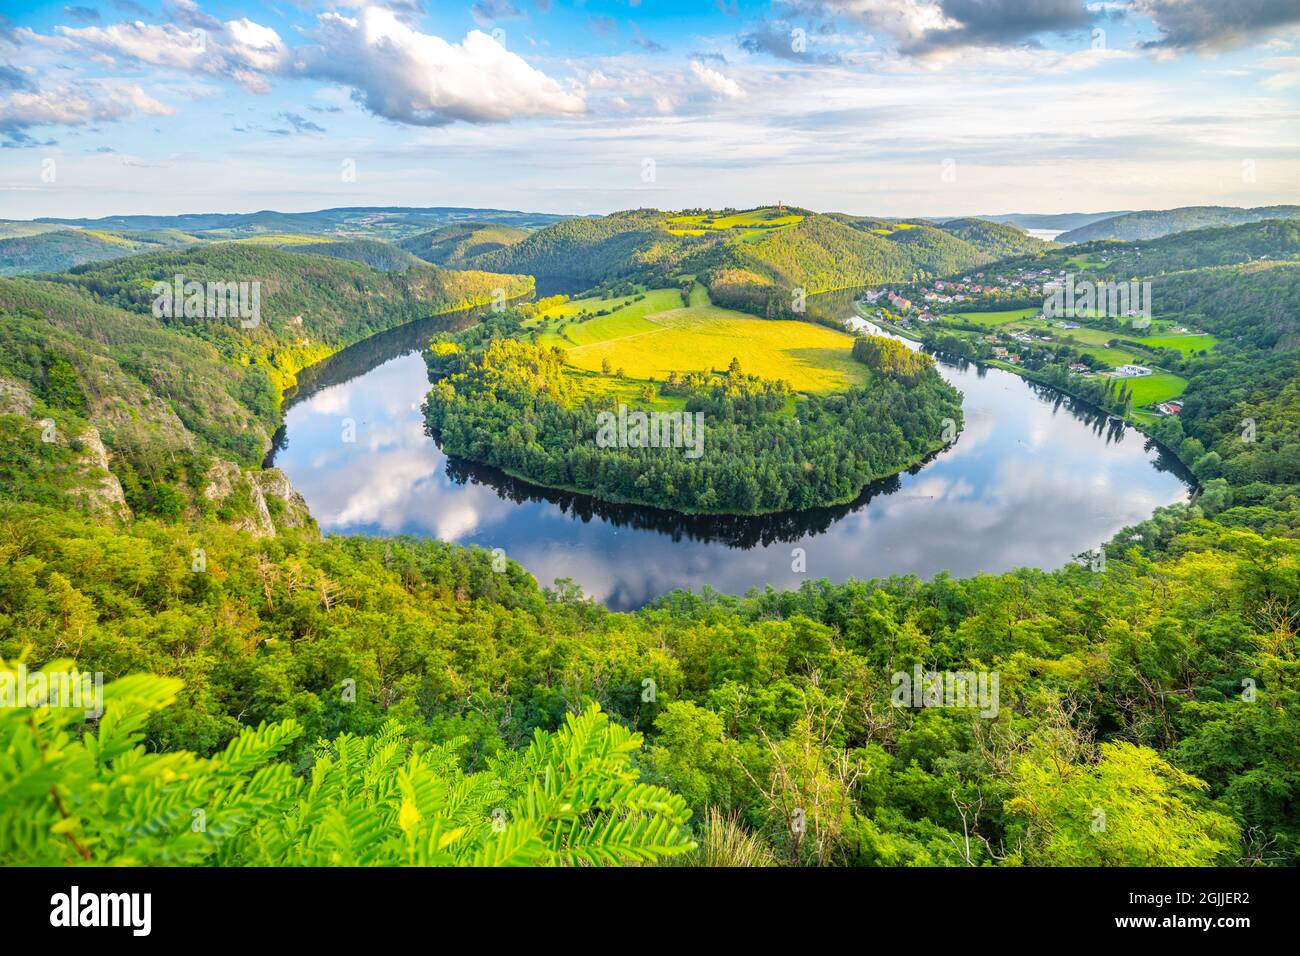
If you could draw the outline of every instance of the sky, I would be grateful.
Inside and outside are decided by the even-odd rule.
[[[69,4],[0,0],[0,218],[307,210],[340,206],[466,206],[581,214],[636,208],[748,207],[780,201],[817,210],[886,216],[943,216],[1300,203],[1300,0],[371,0],[289,0],[258,4],[229,0],[76,0]]]

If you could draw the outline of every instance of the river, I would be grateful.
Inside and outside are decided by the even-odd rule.
[[[710,588],[738,595],[753,587],[797,588],[804,580],[826,577],[834,581],[912,573],[927,578],[945,570],[959,576],[1028,566],[1055,569],[1163,505],[1187,499],[1191,485],[1183,469],[1139,431],[1006,371],[940,363],[941,374],[963,393],[965,426],[955,443],[904,474],[875,483],[850,505],[758,518],[680,516],[652,509],[606,504],[587,497],[542,489],[444,454],[425,432],[420,407],[429,386],[420,352],[435,329],[473,320],[468,315],[423,321],[368,339],[305,371],[286,401],[285,423],[270,458],[301,492],[324,533],[419,535],[504,551],[548,587],[557,579],[570,578],[589,596],[616,610],[631,609],[676,588]],[[844,296],[823,300],[822,308],[846,309]]]

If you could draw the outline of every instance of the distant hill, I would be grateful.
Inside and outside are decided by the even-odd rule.
[[[1240,225],[1262,220],[1300,217],[1300,206],[1288,205],[1250,208],[1215,206],[1184,207],[1168,210],[1153,210],[1127,213],[1075,228],[1057,237],[1058,242],[1069,244],[1105,239],[1125,241],[1149,240],[1180,232],[1211,227]]]
[[[446,270],[415,260],[402,272],[384,272],[344,257],[319,256],[320,244],[304,247],[304,252],[291,252],[260,244],[214,243],[178,252],[145,255],[87,266],[50,278],[54,282],[79,287],[106,304],[136,312],[149,312],[153,304],[152,284],[181,275],[188,280],[222,282],[259,281],[262,324],[253,329],[241,329],[239,323],[175,318],[167,321],[180,331],[208,339],[227,355],[248,355],[300,347],[313,343],[334,349],[400,324],[435,314],[492,302],[496,289],[504,289],[510,297],[532,290],[529,277]],[[388,246],[396,256],[405,254]]]
[[[164,216],[113,216],[96,219],[41,218],[35,222],[111,230],[133,229],[138,230],[176,229],[210,238],[233,238],[268,233],[336,234],[340,237],[361,237],[397,239],[456,223],[485,221],[520,227],[539,228],[567,218],[559,215],[502,210],[458,207],[343,207],[300,213],[286,213],[268,210],[251,213],[229,214],[217,213]]]
[[[1015,227],[980,219],[966,218],[937,222],[926,219],[896,220],[828,214],[830,218],[913,249],[927,264],[927,271],[936,271],[931,266],[942,268],[941,260],[946,257],[962,261],[959,267],[980,264],[994,258],[1035,253],[1049,248],[1050,244],[1028,235]]]
[[[1023,213],[988,215],[982,215],[976,218],[997,223],[1013,225],[1021,229],[1053,230],[1062,232],[1079,228],[1106,219],[1128,214],[1131,211],[1110,211],[1112,212],[1089,213],[1030,214]]]
[[[1239,226],[1217,227],[1177,233],[1149,241],[1121,242],[1101,240],[1051,249],[1038,256],[1008,258],[993,267],[996,271],[1012,273],[1026,266],[1117,279],[1139,276],[1152,276],[1189,270],[1261,262],[1300,261],[1300,219],[1281,220],[1264,220]]]
[[[532,230],[566,220],[560,215],[459,207],[355,207],[296,213],[265,211],[243,214],[187,214],[171,216],[132,215],[84,219],[45,218],[32,221],[0,220],[0,275],[60,272],[80,265],[203,242],[234,240],[263,241],[282,247],[319,238],[340,243],[368,240],[393,242],[446,229],[494,230],[479,243],[468,241],[459,250],[454,242],[445,247],[446,255],[427,259],[437,265],[467,267],[466,259],[517,240]],[[366,262],[387,271],[410,264],[407,259],[374,248],[342,245],[313,252]]]
[[[643,255],[659,243],[678,253],[690,244],[688,239],[670,236],[663,228],[663,214],[655,210],[633,210],[590,219],[569,219],[541,229],[512,245],[476,256],[472,261],[476,267],[494,271],[529,274],[540,277],[569,279],[582,283],[593,283],[638,272],[646,263]]]
[[[1014,225],[1004,224],[976,218],[960,218],[938,224],[940,229],[975,246],[984,254],[998,258],[1035,252],[1048,248],[1049,244],[1028,235]]]
[[[44,230],[0,240],[0,275],[14,275],[45,272],[59,272],[84,264],[122,258],[145,252],[174,248],[198,242],[197,238],[175,230],[115,232],[73,229],[51,226]],[[4,224],[18,226],[24,224]]]
[[[59,224],[11,220],[0,220],[0,239],[29,236],[65,228]]]
[[[392,244],[377,240],[355,239],[299,244],[286,244],[278,247],[285,251],[328,256],[358,262],[382,272],[403,272],[413,267],[423,267],[426,263],[410,253]]]
[[[1264,220],[1239,226],[1210,228],[1178,233],[1147,242],[1133,243],[1115,247],[1104,245],[1098,252],[1089,254],[1089,260],[1112,260],[1105,264],[1112,271],[1149,275],[1199,268],[1232,265],[1256,261],[1300,259],[1300,219]]]
[[[763,207],[753,210],[694,211],[675,215],[652,209],[631,210],[600,218],[572,219],[541,229],[508,246],[464,260],[480,268],[590,284],[628,277],[658,284],[673,283],[676,275],[695,275],[710,283],[725,271],[727,286],[760,284],[815,293],[886,281],[906,280],[919,273],[940,275],[990,262],[1005,255],[1034,253],[1051,246],[1007,226],[975,220],[960,220],[938,226],[922,221],[902,222],[841,214],[820,214],[788,207]]]
[[[477,256],[513,245],[527,238],[529,230],[496,223],[475,222],[452,225],[413,236],[398,243],[401,248],[430,263],[449,268],[463,268],[468,261]]]

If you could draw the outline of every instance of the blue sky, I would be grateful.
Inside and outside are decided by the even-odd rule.
[[[1294,0],[860,0],[550,0],[289,0],[265,5],[226,0],[93,0],[31,4],[1,0],[0,11],[0,218],[316,208],[349,205],[466,205],[587,214],[631,207],[748,206],[780,200],[821,210],[900,216],[1107,210],[1201,204],[1257,205],[1300,202],[1300,8]]]

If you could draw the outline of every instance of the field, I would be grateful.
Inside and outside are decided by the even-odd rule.
[[[233,243],[263,245],[281,245],[317,243],[326,243],[338,241],[343,237],[330,235],[308,234],[274,233],[259,234],[259,235],[219,240]]]
[[[634,399],[645,381],[664,381],[670,372],[725,370],[737,358],[744,373],[788,381],[795,391],[821,392],[837,390],[866,381],[866,369],[851,357],[852,337],[823,326],[795,321],[773,321],[710,305],[706,288],[697,284],[691,292],[691,307],[682,307],[680,293],[674,289],[652,290],[638,303],[627,297],[611,300],[575,300],[545,313],[551,324],[538,341],[566,349],[568,362],[582,372],[599,373],[606,361],[613,370],[623,369],[625,380],[596,374],[584,377],[584,388]],[[553,324],[556,318],[613,307],[625,302],[629,304],[606,315],[567,325],[562,336]]]
[[[1102,346],[1088,346],[1080,350],[1081,354],[1093,357],[1113,367],[1128,364],[1149,365],[1150,361],[1129,350],[1117,348],[1109,348]]]
[[[657,326],[644,320],[647,314],[667,311],[682,307],[682,297],[677,289],[661,289],[644,292],[645,298],[634,302],[635,295],[608,299],[576,299],[550,309],[537,319],[532,320],[531,325],[546,324],[546,329],[538,340],[543,344],[570,348],[655,330]],[[582,313],[593,313],[613,309],[609,315],[570,322],[561,335],[559,325],[562,321],[575,319]]]
[[[1211,334],[1187,335],[1155,335],[1134,339],[1148,346],[1178,349],[1185,355],[1208,351],[1216,346],[1217,340]]]
[[[1106,343],[1118,339],[1127,339],[1152,347],[1178,349],[1185,355],[1207,351],[1215,347],[1217,340],[1210,334],[1175,334],[1164,331],[1174,324],[1166,321],[1154,323],[1153,327],[1158,331],[1148,335],[1137,335],[1130,329],[1118,331],[1092,328],[1084,326],[1073,329],[1062,329],[1054,321],[1036,320],[1028,317],[1038,313],[1036,308],[994,312],[971,312],[953,313],[958,317],[1004,331],[1049,332],[1057,342],[1070,342],[1086,347],[1083,351],[1112,365],[1131,364],[1150,364],[1151,359],[1122,347],[1108,348]]]
[[[646,402],[641,393],[646,383],[636,379],[622,379],[571,367],[569,373],[585,395],[589,395],[603,407],[609,407],[620,403],[635,407],[650,408],[659,411],[675,411],[684,409],[687,397],[679,395],[655,395],[654,401]]]
[[[1149,376],[1137,378],[1118,379],[1119,382],[1127,383],[1133,394],[1134,409],[1153,403],[1166,401],[1181,395],[1187,384],[1187,380],[1175,374],[1169,373],[1155,373]]]
[[[1214,336],[1207,334],[1175,334],[1167,330],[1175,326],[1173,322],[1157,320],[1145,336],[1136,334],[1131,329],[1118,331],[1085,327],[1062,329],[1054,322],[1029,318],[1039,312],[1036,308],[995,312],[962,312],[953,315],[1002,332],[1028,332],[1035,335],[1050,334],[1053,342],[1071,343],[1084,355],[1090,356],[1114,367],[1127,364],[1152,366],[1151,358],[1130,348],[1106,346],[1113,340],[1126,339],[1152,347],[1178,349],[1186,355],[1210,350],[1217,344]],[[1159,416],[1144,407],[1181,396],[1188,380],[1173,373],[1157,371],[1149,376],[1121,379],[1132,391],[1133,418],[1149,424]]]
[[[953,313],[954,316],[975,323],[992,327],[1004,325],[1023,320],[1030,316],[1037,314],[1041,310],[1033,308],[1023,308],[1014,310],[983,312],[967,312]]]
[[[683,215],[671,217],[666,225],[669,232],[676,235],[690,235],[697,236],[715,232],[734,231],[742,238],[750,240],[760,238],[770,232],[802,221],[803,215],[778,213],[774,207],[764,207],[724,216],[701,215]]]

